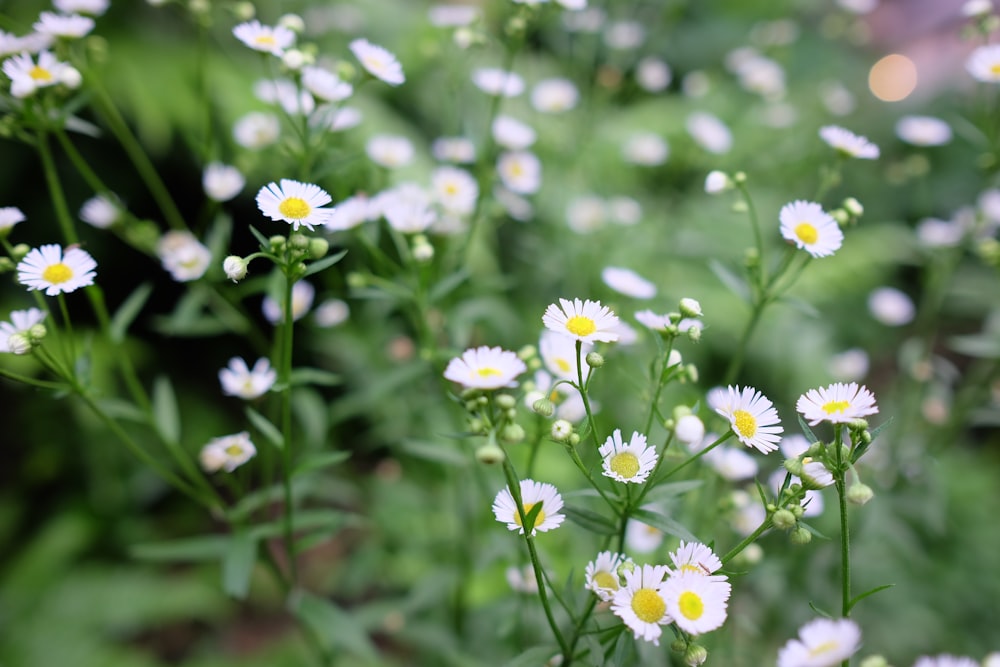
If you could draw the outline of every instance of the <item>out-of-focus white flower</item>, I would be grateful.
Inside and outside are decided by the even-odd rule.
[[[597,7],[590,7],[579,11],[564,13],[562,17],[563,26],[568,32],[589,33],[598,33],[606,21],[606,13],[601,9]]]
[[[862,348],[851,348],[830,357],[827,368],[831,376],[837,381],[848,382],[861,380],[867,374],[869,366],[869,356]]]
[[[608,217],[613,224],[628,226],[636,225],[641,221],[643,212],[640,203],[636,200],[630,197],[624,196],[615,196],[606,201]]]
[[[671,69],[667,63],[661,59],[652,56],[648,56],[643,58],[637,63],[635,77],[639,86],[648,92],[654,93],[663,91],[668,87],[672,79],[672,73]]]
[[[902,140],[915,146],[939,146],[950,142],[952,135],[951,127],[943,120],[931,116],[909,115],[900,118],[895,127],[896,134]]]
[[[406,182],[379,194],[376,203],[383,216],[392,228],[402,233],[419,233],[427,230],[437,217],[435,212],[431,205],[432,201],[430,194],[417,184]]]
[[[233,134],[236,141],[242,147],[253,150],[260,149],[273,144],[277,141],[280,133],[280,122],[277,116],[271,113],[261,112],[251,112],[238,119],[234,126]]]
[[[97,16],[103,15],[107,10],[110,4],[110,0],[53,0],[53,6],[62,13],[68,14],[79,13]]]
[[[472,80],[477,87],[484,92],[491,95],[507,97],[515,97],[524,93],[525,85],[523,78],[516,73],[497,68],[480,68],[473,71]]]
[[[595,195],[584,195],[573,198],[567,205],[566,220],[569,227],[577,233],[590,233],[604,226],[608,218],[608,213],[606,203],[602,198]]]
[[[625,160],[630,163],[642,166],[655,166],[665,163],[669,154],[669,147],[665,139],[655,133],[643,132],[632,135],[627,139],[622,149],[622,153]]]
[[[538,111],[545,113],[560,113],[574,108],[579,100],[579,93],[575,85],[566,78],[552,78],[539,81],[533,88],[530,99],[533,107]]]
[[[330,298],[319,304],[314,311],[313,318],[317,326],[324,328],[333,328],[343,323],[349,318],[350,312],[349,305],[344,301],[340,299]]]
[[[466,26],[477,20],[481,14],[480,8],[474,6],[462,5],[437,4],[430,7],[428,14],[429,22],[436,27],[457,27]]]
[[[315,110],[316,104],[312,95],[307,90],[302,90],[291,80],[280,78],[278,79],[268,79],[257,81],[254,85],[255,96],[262,101],[269,104],[279,104],[285,112],[291,115],[309,115]]]
[[[474,143],[470,139],[463,137],[439,137],[433,141],[431,149],[432,154],[436,160],[461,164],[471,163],[475,161],[476,152]]]
[[[233,29],[234,36],[251,49],[281,57],[285,49],[293,45],[295,40],[295,33],[286,27],[282,26],[269,26],[261,24],[257,19],[236,25]]]
[[[196,280],[202,277],[211,263],[212,255],[208,248],[204,245],[190,232],[183,230],[169,230],[158,241],[156,250],[164,269],[170,273],[174,280],[181,282],[186,282]]]
[[[731,131],[719,118],[707,112],[695,112],[688,116],[686,123],[686,129],[694,140],[705,150],[714,154],[725,154],[731,149],[733,140]]]
[[[468,215],[474,211],[479,193],[478,184],[473,176],[465,170],[454,167],[445,166],[435,169],[431,176],[432,188],[436,201],[446,212],[457,215]]]
[[[540,189],[542,176],[540,160],[532,153],[527,151],[509,151],[501,154],[498,159],[497,170],[504,186],[513,193],[525,195],[535,193]]]
[[[821,127],[818,134],[827,144],[845,156],[861,159],[877,159],[880,154],[879,147],[863,136],[857,135],[844,128],[833,125]]]
[[[59,61],[50,51],[41,51],[35,61],[29,53],[21,53],[4,60],[2,67],[2,71],[11,81],[10,93],[17,98],[26,98],[35,93],[37,89],[61,84],[71,87],[74,82],[79,86],[79,72],[69,65]]]
[[[206,166],[202,179],[203,187],[208,197],[218,202],[225,202],[235,197],[244,188],[245,180],[242,174],[236,167],[213,161]]]
[[[604,283],[619,293],[638,299],[650,299],[656,295],[657,290],[655,285],[632,270],[620,267],[606,267],[601,273]]]
[[[644,25],[637,21],[618,21],[608,25],[604,33],[604,42],[609,48],[619,50],[632,50],[637,48],[643,44],[646,38],[646,29]]]
[[[120,221],[123,215],[123,206],[115,195],[109,193],[96,195],[85,201],[80,210],[79,215],[81,220],[90,225],[97,228],[108,228],[116,222]]]
[[[307,281],[300,280],[293,285],[291,309],[293,321],[297,321],[307,313],[312,305],[315,294],[315,287]],[[284,304],[269,296],[265,296],[262,303],[262,311],[266,319],[273,325],[280,324],[284,319]]]
[[[6,232],[13,228],[18,223],[23,222],[26,218],[23,212],[18,207],[2,207],[0,210],[0,233]]]
[[[915,314],[915,307],[912,300],[903,292],[895,288],[886,286],[875,289],[869,295],[867,303],[869,311],[876,320],[887,326],[902,326],[912,321]]]
[[[358,194],[342,201],[337,205],[329,216],[325,224],[325,228],[330,231],[341,231],[351,229],[367,221],[380,216],[382,212],[378,211],[373,217],[371,201],[366,195]]]
[[[681,89],[685,96],[694,99],[701,98],[708,94],[711,89],[711,82],[706,72],[699,70],[692,70],[683,77],[681,84]]]
[[[240,357],[233,357],[229,361],[227,366],[219,371],[218,375],[224,394],[230,396],[236,396],[247,400],[256,398],[267,392],[274,384],[277,378],[277,372],[270,366],[269,359],[262,357],[255,362],[253,369],[249,368],[245,360]]]
[[[318,66],[304,66],[301,71],[302,86],[317,98],[327,102],[339,102],[351,96],[353,92],[353,86],[343,80],[336,74]]]
[[[832,114],[839,116],[844,116],[849,114],[856,108],[856,99],[854,94],[842,83],[838,81],[827,81],[821,84],[819,92],[821,101],[828,111]]]
[[[391,135],[377,135],[370,138],[366,145],[366,153],[372,161],[381,166],[394,169],[410,164],[414,156],[414,148],[412,142],[407,137]]]
[[[391,85],[396,86],[405,82],[405,76],[401,65],[394,54],[382,47],[371,43],[365,39],[355,39],[350,43],[349,48],[369,74]]]
[[[499,114],[494,120],[491,128],[494,139],[498,145],[511,150],[523,150],[528,148],[535,142],[537,135],[534,129],[525,123],[510,116]]]
[[[95,25],[94,19],[76,14],[60,14],[52,12],[42,11],[38,21],[32,25],[36,32],[54,37],[71,38],[80,38],[91,32]]]

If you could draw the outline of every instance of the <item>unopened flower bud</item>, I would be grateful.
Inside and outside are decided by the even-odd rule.
[[[704,189],[707,194],[718,194],[732,187],[733,183],[727,174],[718,170],[712,170],[706,177],[704,185]]]
[[[699,378],[698,369],[694,364],[688,364],[684,369],[685,374],[688,380],[693,383],[697,383]]]
[[[494,443],[488,443],[477,449],[475,455],[477,460],[481,463],[491,465],[499,463],[503,461],[505,457],[503,449]]]
[[[772,521],[775,527],[782,530],[788,530],[795,527],[797,523],[797,519],[791,511],[783,508],[778,510],[774,513]]]
[[[322,259],[327,253],[329,249],[329,242],[325,239],[316,237],[316,238],[309,238],[308,249],[309,257],[314,260]]]
[[[696,667],[703,664],[706,660],[708,655],[708,652],[706,648],[700,645],[691,643],[688,647],[684,655],[684,660],[685,664],[691,667]]]
[[[880,655],[866,656],[859,664],[859,667],[890,667],[890,665],[884,657]],[[985,661],[982,667],[991,667]]]
[[[856,199],[852,197],[848,197],[842,204],[843,208],[853,217],[859,217],[863,215],[864,209],[860,202]]]
[[[555,412],[555,406],[552,401],[546,398],[541,398],[532,403],[532,409],[535,413],[545,417],[551,417]]]
[[[733,175],[733,179],[734,183],[739,184],[746,183],[747,179],[746,173],[742,171],[738,171]]]
[[[812,538],[812,534],[805,528],[800,526],[791,532],[789,538],[791,543],[795,545],[804,545],[809,543]]]
[[[596,352],[591,352],[586,355],[586,361],[589,366],[593,368],[598,368],[604,365],[604,359],[602,355]]]
[[[287,240],[284,236],[278,235],[274,235],[269,238],[270,251],[275,254],[283,252],[287,242]]]
[[[20,331],[9,336],[7,342],[8,351],[16,355],[24,355],[31,351],[32,347],[31,341],[28,335]]]
[[[621,563],[616,570],[616,574],[617,574],[619,578],[623,579],[626,573],[630,573],[636,571],[636,564],[631,559],[627,559]]]
[[[236,19],[240,21],[249,21],[255,17],[255,7],[253,3],[248,1],[241,2],[238,2],[231,8]]]
[[[862,506],[868,502],[873,498],[874,494],[873,490],[865,484],[858,482],[851,485],[847,490],[846,495],[848,502],[858,506]]]
[[[296,33],[302,33],[305,27],[302,17],[296,14],[289,13],[281,16],[278,21],[278,25],[282,26]]]
[[[495,402],[500,409],[507,410],[514,408],[516,405],[516,399],[509,394],[498,394],[495,398]]]
[[[578,445],[580,441],[580,437],[578,433],[575,432],[570,434],[568,441],[567,441],[569,445],[574,447]]]
[[[561,442],[566,441],[573,432],[573,427],[571,423],[566,420],[560,419],[553,422],[550,433],[552,439]]]
[[[468,429],[470,433],[477,434],[482,433],[485,429],[485,423],[482,419],[475,417],[468,419]]]
[[[520,348],[517,353],[518,358],[525,361],[535,358],[537,355],[537,349],[534,345],[525,345]]]
[[[61,73],[59,77],[60,83],[71,89],[75,89],[79,87],[82,82],[82,75],[75,67],[67,66]]]
[[[34,344],[38,344],[47,334],[47,329],[45,325],[41,323],[36,323],[27,330],[27,334],[33,345]]]
[[[232,255],[225,258],[223,265],[224,271],[228,279],[237,282],[245,278],[248,272],[248,262],[239,256]]]
[[[523,441],[526,434],[524,428],[520,425],[516,423],[509,423],[503,427],[500,436],[501,440],[507,443],[518,443]]]
[[[804,508],[800,505],[795,505],[791,507],[790,506],[789,510],[796,519],[801,519],[804,514]]]
[[[434,248],[425,236],[418,235],[413,238],[412,243],[411,250],[414,260],[420,263],[425,263],[433,259],[435,253]]]
[[[845,210],[841,208],[837,208],[829,212],[836,222],[841,226],[847,225],[850,221],[851,217],[849,213]]]
[[[284,52],[281,57],[283,65],[290,70],[296,71],[300,69],[306,64],[307,58],[305,53],[298,49],[290,49]]]
[[[696,343],[700,341],[702,334],[701,328],[697,326],[692,326],[687,329],[686,333],[689,340]]]
[[[683,651],[686,649],[687,643],[684,639],[679,638],[674,640],[671,644],[671,650],[678,653]]]
[[[684,297],[680,300],[679,307],[681,316],[687,318],[696,318],[701,317],[703,313],[700,303],[696,299]]]
[[[675,435],[680,442],[690,445],[700,443],[705,435],[705,427],[701,419],[692,414],[688,414],[677,419],[674,431]]]
[[[30,252],[31,248],[26,244],[21,243],[14,245],[10,252],[10,257],[13,262],[18,263]]]
[[[679,364],[682,362],[682,357],[681,353],[676,350],[672,349],[668,355],[666,365],[668,368]]]
[[[288,243],[293,250],[305,251],[309,249],[310,239],[305,234],[299,233],[293,233],[288,237]]]
[[[801,476],[802,472],[802,461],[798,457],[794,458],[785,459],[782,466],[789,472],[797,476]]]

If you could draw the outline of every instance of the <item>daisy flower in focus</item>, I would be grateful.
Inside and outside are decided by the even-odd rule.
[[[603,475],[620,482],[627,483],[641,483],[645,481],[655,466],[658,458],[654,448],[648,447],[645,435],[634,431],[627,445],[623,441],[620,429],[616,429],[599,449],[599,453],[603,460]]]
[[[45,312],[37,308],[31,308],[26,310],[19,310],[10,312],[10,322],[0,322],[0,352],[18,354],[30,349],[30,341],[23,347],[16,345],[11,346],[10,338],[17,334],[26,335],[33,326],[42,322],[46,316]]]
[[[251,49],[281,57],[287,47],[292,46],[295,40],[295,33],[287,27],[281,26],[269,26],[261,24],[257,19],[247,22],[241,23],[233,28],[233,35]]]
[[[691,571],[683,571],[670,576],[663,585],[661,591],[666,604],[666,611],[680,629],[692,635],[702,634],[716,629],[722,626],[726,619],[727,602],[731,593],[731,584],[722,577],[708,576],[702,573]]]
[[[836,125],[830,125],[820,128],[819,135],[823,141],[843,155],[860,159],[877,159],[880,155],[879,147],[863,136],[857,135],[850,131]]]
[[[520,492],[524,517],[528,515],[536,505],[542,505],[535,518],[532,533],[544,532],[557,528],[566,517],[558,512],[563,508],[563,501],[558,491],[553,485],[526,479],[520,481]],[[509,530],[524,533],[521,517],[509,488],[505,487],[496,495],[492,508],[497,521],[507,524]]]
[[[575,299],[571,301],[559,298],[560,305],[549,304],[542,318],[545,328],[586,343],[599,342],[613,342],[618,340],[618,334],[611,331],[618,323],[618,318],[610,310],[597,301]]]
[[[794,243],[798,248],[806,250],[812,257],[823,257],[831,255],[842,246],[843,234],[837,222],[816,203],[799,200],[784,205],[779,214],[781,234],[787,240]]]
[[[461,356],[451,359],[444,372],[444,378],[458,383],[467,388],[484,389],[497,389],[512,385],[516,377],[528,370],[523,361],[513,352],[497,347],[480,346],[466,350]]]
[[[725,390],[720,388],[713,390],[707,398],[710,406],[719,414],[729,420],[733,432],[744,445],[752,447],[766,454],[778,448],[778,442],[783,431],[777,413],[771,401],[754,388],[750,387],[728,386]]]
[[[227,367],[220,370],[218,374],[224,395],[235,396],[245,399],[254,399],[266,393],[273,385],[277,378],[277,372],[271,367],[268,358],[259,358],[251,371],[246,362],[240,357],[233,357],[229,362]]]
[[[598,554],[595,560],[588,563],[585,570],[586,583],[585,588],[592,591],[603,601],[610,601],[621,586],[618,569],[627,559],[626,555],[605,551]]]
[[[722,562],[710,547],[704,544],[697,542],[686,543],[682,540],[677,550],[669,554],[674,566],[678,572],[692,572],[707,576],[722,568]]]
[[[31,250],[17,265],[18,281],[30,290],[45,290],[46,296],[53,296],[62,293],[68,293],[92,284],[95,276],[96,262],[87,252],[77,247],[70,247],[64,251],[58,244],[49,244]]]
[[[405,77],[401,65],[394,54],[382,47],[371,43],[365,39],[355,39],[349,44],[349,48],[368,73],[390,85],[396,86],[405,82]]]
[[[290,223],[296,231],[301,224],[312,231],[314,225],[324,225],[333,210],[318,208],[332,201],[330,195],[318,186],[287,179],[280,179],[280,185],[273,182],[261,188],[256,197],[257,205],[264,215],[275,221],[281,220]]]
[[[658,293],[655,285],[630,269],[617,267],[607,267],[601,272],[603,282],[616,291],[627,296],[640,299],[651,299]]]
[[[248,433],[244,431],[239,433],[215,438],[202,448],[199,458],[204,470],[211,473],[223,469],[227,472],[231,472],[251,459],[256,453],[256,449],[250,438]]]
[[[874,395],[865,387],[852,382],[848,384],[842,383],[835,383],[823,388],[811,389],[799,398],[796,404],[797,411],[802,414],[811,427],[823,421],[831,423],[846,423],[878,412]]]
[[[667,602],[664,596],[665,583],[664,578],[668,573],[668,568],[664,566],[643,565],[625,573],[625,586],[617,591],[612,598],[612,612],[621,618],[626,625],[633,631],[635,638],[649,641],[658,646],[662,631],[660,626],[670,623],[672,619],[667,610]]]
[[[857,624],[848,619],[831,619],[819,618],[807,623],[799,629],[798,638],[789,640],[779,651],[777,659],[777,667],[834,667],[854,654],[860,646],[861,632]]]

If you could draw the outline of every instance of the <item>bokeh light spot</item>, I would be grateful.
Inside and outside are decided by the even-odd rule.
[[[900,54],[890,54],[881,59],[872,66],[869,75],[869,87],[871,91],[878,99],[889,102],[901,101],[910,95],[916,87],[918,79],[917,69],[912,60]]]

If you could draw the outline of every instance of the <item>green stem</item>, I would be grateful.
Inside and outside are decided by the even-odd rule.
[[[285,272],[284,308],[279,365],[279,375],[283,388],[281,396],[281,410],[282,430],[284,445],[282,449],[282,478],[284,498],[284,519],[283,524],[285,547],[292,586],[297,582],[297,568],[293,524],[294,511],[291,479],[292,469],[292,442],[291,379],[293,332],[294,326],[292,301],[294,280],[289,274],[291,267],[286,267]]]
[[[49,190],[58,223],[64,239],[67,244],[75,244],[79,242],[70,212],[67,205],[65,196],[48,143],[48,136],[41,131],[37,138],[37,146],[42,163],[45,177]]]
[[[846,467],[843,460],[842,444],[841,440],[842,434],[842,425],[838,423],[835,427],[834,443],[837,473],[835,479],[839,502],[841,539],[842,616],[846,618],[850,612],[851,590],[851,577],[848,516],[847,511],[846,484]]]
[[[710,451],[734,435],[732,430],[728,430],[721,436],[711,444],[694,454],[682,463],[672,469],[662,477],[661,481],[667,479],[687,466],[705,455]]]
[[[576,340],[576,360],[578,383],[576,386],[582,398],[588,420],[588,423],[595,446],[599,449],[601,445],[597,432],[595,421],[588,396],[587,386],[584,382],[582,367],[582,340]]]
[[[737,187],[747,207],[748,216],[750,220],[759,261],[758,288],[762,287],[766,282],[766,264],[764,252],[764,245],[758,217],[753,201],[746,184],[745,180],[738,180]]]
[[[772,518],[769,514],[762,523],[749,535],[721,558],[722,565],[725,565],[751,544],[755,542],[758,538],[772,526]]]
[[[745,328],[735,353],[731,356],[730,363],[724,376],[723,385],[731,385],[736,379],[742,366],[750,340],[759,322],[768,301],[761,301],[754,305],[750,320]]]
[[[659,375],[658,381],[654,390],[645,426],[643,433],[649,436],[653,421],[662,391],[666,384],[668,378],[672,371],[673,367],[668,365],[668,361],[673,347],[674,338],[670,337],[665,353],[662,356],[663,366]]]

